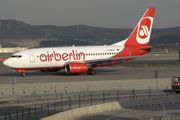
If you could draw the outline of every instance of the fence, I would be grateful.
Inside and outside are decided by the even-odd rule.
[[[60,112],[68,110],[85,106],[93,105],[112,101],[126,100],[130,100],[134,101],[134,100],[142,98],[146,98],[150,99],[154,97],[164,96],[168,96],[169,95],[168,93],[161,90],[151,90],[150,88],[147,90],[128,90],[124,91],[116,90],[109,90],[85,92],[71,93],[56,94],[56,99],[54,99],[54,101],[35,104],[33,105],[27,105],[16,107],[2,108],[0,114],[0,120],[34,120]]]

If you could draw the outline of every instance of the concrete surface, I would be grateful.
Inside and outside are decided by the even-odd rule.
[[[170,78],[160,78],[156,80],[157,79],[151,78],[153,79],[143,79],[123,80],[114,80],[108,79],[110,80],[94,81],[88,81],[84,82],[80,81],[62,82],[36,83],[30,83],[32,84],[26,83],[19,83],[13,86],[14,85],[8,84],[0,84],[0,94],[1,98],[4,96],[8,96],[13,95],[13,91],[14,91],[14,95],[31,95],[35,94],[42,95],[49,94],[74,92],[85,91],[104,90],[112,89],[127,90],[131,90],[134,88],[135,90],[140,89],[148,89],[149,87],[152,89],[156,89],[158,86],[158,89],[166,89],[171,87],[170,84]]]
[[[171,77],[176,76],[180,76],[180,67],[176,67],[172,66],[168,67],[160,67],[156,66],[150,67],[132,67],[118,66],[99,68],[97,70],[97,75],[92,76],[86,75],[68,75],[63,72],[65,71],[45,73],[37,71],[33,72],[28,72],[26,77],[21,77],[18,73],[14,73],[12,69],[6,67],[1,64],[0,67],[0,97],[12,95],[21,95],[42,94],[40,95],[48,94],[68,92],[87,91],[97,90],[110,89],[147,89],[150,87],[153,89],[163,89],[170,88],[170,81]],[[178,56],[173,54],[174,55],[168,55],[154,56],[150,55],[143,57],[139,58],[131,63],[126,63],[131,65],[142,64],[148,64],[152,62],[151,64],[159,64],[163,63],[164,64],[169,63],[168,65],[174,64],[174,63],[178,64]],[[155,71],[159,72],[158,79],[155,78]]]
[[[18,73],[14,73],[12,69],[0,65],[0,98],[11,96],[14,89],[15,95],[30,95],[35,93],[44,95],[45,94],[49,94],[57,92],[58,93],[67,92],[88,91],[95,90],[114,89],[118,89],[122,90],[127,89],[148,89],[150,86],[153,90],[154,88],[163,89],[170,88],[170,78],[173,76],[180,76],[180,67],[173,65],[178,65],[177,56],[154,56],[154,58],[150,56],[143,58],[139,59],[132,64],[133,67],[117,66],[112,67],[98,68],[97,71],[97,75],[93,76],[84,75],[80,75],[74,76],[65,74],[64,71],[48,73],[36,72],[29,72],[27,77],[21,78]],[[157,66],[149,67],[143,66],[145,67],[134,67],[137,64],[145,64],[143,65],[150,64],[167,64],[171,66],[161,67]],[[115,118],[113,115],[109,117],[104,117],[106,118],[116,120],[114,119],[119,119],[119,112],[118,110],[116,115],[115,113]],[[155,79],[155,75],[154,72],[155,70],[159,71],[158,79]],[[133,105],[139,105],[144,102],[143,100],[140,102],[134,102]],[[126,116],[120,116],[125,120],[127,119],[128,113],[132,113],[128,111]],[[158,100],[166,99],[160,96]],[[153,103],[157,103],[162,101],[155,101],[154,99]],[[173,99],[169,100],[173,102]],[[141,112],[145,110],[140,110]],[[114,112],[111,113],[114,114]]]
[[[141,57],[136,59],[132,62],[128,63],[124,63],[130,67],[122,66],[123,64],[107,67],[99,68],[97,68],[97,75],[93,76],[85,75],[75,75],[77,76],[72,75],[68,75],[62,70],[58,72],[54,72],[44,73],[39,71],[29,72],[27,73],[27,77],[22,78],[19,73],[15,73],[12,69],[8,68],[1,64],[0,65],[0,84],[11,84],[12,80],[16,80],[16,84],[23,83],[51,83],[56,82],[54,83],[71,82],[79,82],[96,81],[100,81],[119,80],[117,81],[128,80],[154,78],[154,74],[155,70],[159,71],[159,78],[170,78],[173,76],[180,76],[180,64],[178,61],[178,55],[176,54],[166,54],[160,55],[156,54],[158,55],[149,55]],[[138,66],[144,66],[142,67],[136,67]],[[150,66],[152,67],[147,67]]]
[[[87,107],[83,107],[67,111],[55,114],[54,115],[43,118],[40,120],[74,120],[80,117],[90,115],[96,114],[107,111],[119,110],[122,109],[122,108],[118,102],[109,102],[111,103],[106,103],[102,104],[89,106]]]
[[[180,97],[176,96],[172,97],[164,97],[152,99],[138,99],[134,101],[130,101],[130,100],[125,101],[127,106],[128,105],[132,105],[132,107],[128,109],[125,109],[117,111],[111,111],[100,113],[95,114],[90,116],[84,116],[76,120],[162,120],[162,119],[163,117],[167,119],[163,119],[164,120],[179,120],[180,116],[180,101],[179,103]],[[122,101],[121,100],[121,105],[125,105]]]

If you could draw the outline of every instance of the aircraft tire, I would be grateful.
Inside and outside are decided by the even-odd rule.
[[[89,68],[88,75],[96,75],[96,70],[92,68],[90,70]]]
[[[25,73],[21,73],[22,78],[23,77],[26,77],[26,74]]]

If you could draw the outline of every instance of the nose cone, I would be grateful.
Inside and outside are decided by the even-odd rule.
[[[14,62],[10,59],[6,59],[3,63],[5,66],[12,67],[13,63]]]

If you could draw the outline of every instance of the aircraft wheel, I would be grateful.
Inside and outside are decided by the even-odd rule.
[[[21,73],[22,78],[23,77],[26,77],[26,74],[25,73]]]
[[[96,74],[96,70],[92,68],[90,70],[89,68],[88,75],[95,75]]]
[[[180,94],[180,91],[176,91],[176,94]]]

